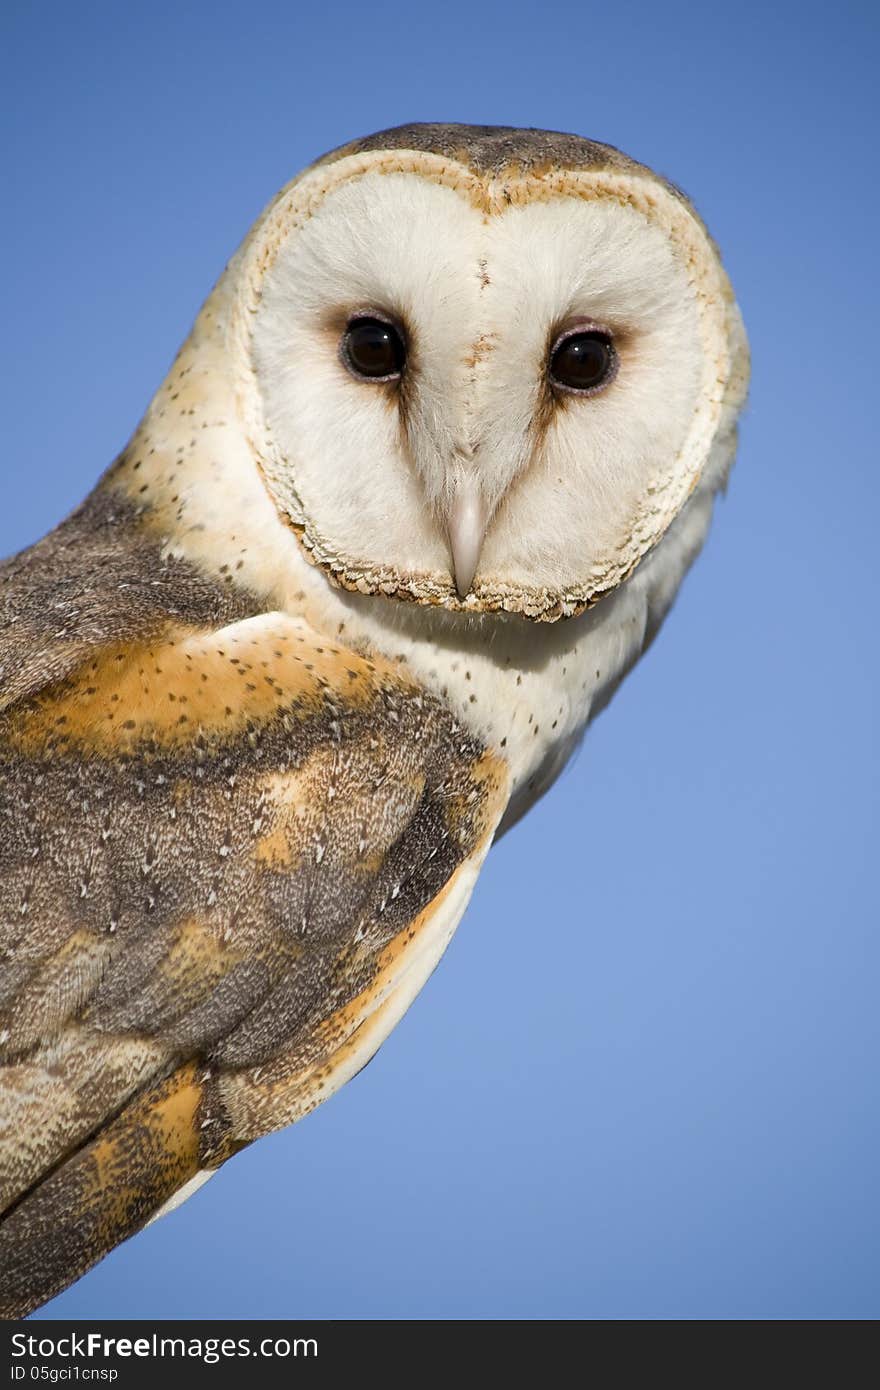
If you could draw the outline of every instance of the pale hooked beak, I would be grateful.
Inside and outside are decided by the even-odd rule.
[[[472,479],[465,477],[457,482],[448,516],[448,533],[452,555],[454,578],[459,597],[463,599],[470,591],[478,565],[488,520],[488,509],[479,487]]]

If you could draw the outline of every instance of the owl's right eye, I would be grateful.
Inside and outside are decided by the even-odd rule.
[[[406,359],[406,348],[402,336],[395,326],[388,321],[366,316],[359,316],[350,321],[341,342],[341,355],[347,367],[356,377],[378,382],[394,380],[402,374]]]

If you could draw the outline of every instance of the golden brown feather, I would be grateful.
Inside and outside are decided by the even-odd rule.
[[[0,1071],[0,1311],[17,1316],[54,1294],[144,1223],[199,1170],[215,1168],[246,1143],[308,1111],[378,1045],[407,961],[463,869],[484,852],[505,803],[505,772],[444,708],[389,662],[327,643],[296,618],[262,611],[260,599],[211,584],[183,561],[166,559],[135,513],[101,490],[46,542],[0,569],[0,671],[4,672],[0,751]]]

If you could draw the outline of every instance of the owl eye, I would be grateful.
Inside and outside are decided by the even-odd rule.
[[[401,376],[406,360],[406,349],[402,336],[390,322],[367,316],[359,316],[350,321],[341,342],[341,353],[344,361],[351,371],[358,377],[375,381],[387,381]]]
[[[574,330],[558,339],[551,351],[549,366],[549,375],[553,384],[571,392],[592,394],[610,383],[617,371],[618,359],[611,337],[602,330]]]

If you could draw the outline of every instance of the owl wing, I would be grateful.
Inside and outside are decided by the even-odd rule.
[[[89,517],[73,566],[83,571],[47,622],[39,616],[32,558],[18,559],[0,615],[0,671],[7,660],[0,746],[0,1312],[18,1316],[59,1291],[173,1200],[176,1194],[258,1137],[306,1114],[366,1063],[423,983],[456,926],[507,799],[506,771],[397,665],[325,641],[302,621],[279,613],[228,611],[182,571],[169,578],[159,554],[144,551],[162,582],[141,594],[132,580],[118,611],[97,601],[87,622],[83,593],[99,582],[119,596],[120,574],[131,575],[138,530],[118,522],[98,581],[86,562],[97,531]],[[70,578],[56,548],[43,557],[55,565],[55,598]]]

